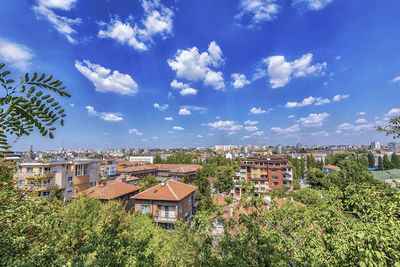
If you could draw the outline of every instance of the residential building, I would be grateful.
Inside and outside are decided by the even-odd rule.
[[[388,143],[388,146],[389,150],[395,153],[400,153],[400,143],[396,142],[392,142]]]
[[[272,189],[281,188],[285,188],[292,189],[293,183],[292,166],[288,164],[288,160],[282,156],[275,156],[259,157],[251,157],[243,159],[240,168],[240,175],[241,179],[247,181],[248,183],[252,182],[255,183],[256,192],[260,193],[265,192]]]
[[[372,141],[374,142],[371,142],[371,144],[370,148],[373,150],[379,150],[380,148],[380,142],[376,141]]]
[[[175,223],[179,220],[191,220],[192,216],[195,212],[195,209],[197,205],[195,198],[195,192],[198,188],[192,185],[186,184],[171,180],[169,180],[144,191],[132,197],[135,211],[145,213],[149,213],[157,224],[158,225],[166,229],[175,229]]]
[[[133,200],[131,197],[139,193],[141,187],[121,182],[121,181],[114,180],[112,181],[102,181],[97,185],[93,187],[83,191],[78,194],[84,193],[91,197],[97,198],[104,203],[113,200],[121,201],[125,207],[127,211],[131,210],[133,206]],[[75,197],[76,195],[72,196]]]
[[[323,174],[328,174],[335,171],[339,171],[341,169],[337,166],[328,164],[329,165],[325,165],[322,170],[325,173]]]
[[[279,144],[281,145],[277,145],[275,150],[277,154],[284,154],[285,153],[285,149],[283,145]]]
[[[153,164],[154,156],[130,156],[129,159],[130,162],[147,162],[151,164]]]
[[[117,166],[117,175],[124,174],[128,174],[139,178],[143,178],[150,175],[162,178],[170,178],[176,181],[183,181],[186,176],[190,182],[195,178],[196,171],[202,168],[202,165],[190,164],[152,164],[137,166],[132,166],[125,164],[121,164]]]
[[[29,190],[37,191],[39,197],[48,197],[52,188],[56,185],[63,191],[64,200],[68,200],[73,195],[96,185],[99,181],[98,170],[100,160],[93,159],[77,159],[72,161],[66,161],[40,162],[34,161],[21,163],[18,170],[15,175],[15,179],[17,180],[17,186]]]

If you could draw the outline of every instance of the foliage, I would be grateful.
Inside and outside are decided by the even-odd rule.
[[[149,175],[145,177],[140,179],[137,185],[141,187],[142,187],[141,190],[142,191],[146,190],[152,187],[157,185],[158,183],[158,181],[156,177],[151,175]]]
[[[315,168],[309,168],[307,171],[307,180],[312,187],[316,187],[319,188],[323,185],[323,181],[325,176],[321,169]]]
[[[44,136],[48,136],[54,138],[55,123],[59,121],[61,125],[64,125],[64,118],[66,115],[59,102],[57,102],[51,93],[46,93],[46,90],[53,92],[62,97],[70,97],[70,94],[65,91],[66,87],[62,85],[61,80],[53,80],[53,75],[47,76],[44,74],[39,75],[35,72],[31,77],[27,72],[24,77],[20,77],[20,82],[16,86],[14,80],[7,77],[12,73],[9,71],[3,71],[0,75],[0,83],[4,90],[4,94],[0,96],[0,152],[8,150],[10,147],[8,140],[12,135],[18,138],[22,136],[29,135],[35,128]],[[0,63],[0,71],[5,65],[4,63]]]
[[[384,132],[386,136],[392,135],[394,139],[395,138],[400,138],[400,116],[398,117],[392,118],[388,123],[388,124],[380,126],[377,127],[377,131],[382,132]]]
[[[219,166],[218,168],[217,166],[216,174],[217,180],[214,184],[214,186],[217,190],[218,192],[223,193],[229,193],[231,189],[232,189],[234,184],[233,179],[233,175],[235,174],[235,170],[233,168],[225,166]]]

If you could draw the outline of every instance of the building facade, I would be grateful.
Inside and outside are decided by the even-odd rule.
[[[69,200],[72,195],[80,192],[96,185],[99,181],[98,169],[100,160],[80,159],[72,161],[38,162],[25,162],[20,164],[15,176],[17,186],[24,189],[36,191],[39,197],[49,197],[51,189],[57,185],[63,192],[64,200]]]
[[[169,180],[144,191],[132,197],[135,211],[143,213],[149,213],[153,218],[156,224],[166,229],[174,229],[175,223],[179,220],[191,220],[196,208],[195,192],[198,187],[170,180]]]
[[[282,188],[293,189],[293,181],[292,166],[289,165],[287,159],[281,156],[268,156],[266,157],[250,157],[242,160],[240,168],[240,174],[241,180],[245,180],[249,183],[251,182],[255,183],[256,190],[259,194],[273,189]]]

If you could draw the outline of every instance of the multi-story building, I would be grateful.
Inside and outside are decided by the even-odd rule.
[[[72,161],[36,162],[25,162],[20,164],[18,170],[15,175],[15,179],[17,180],[17,186],[26,189],[30,189],[36,191],[39,197],[45,197],[50,196],[51,189],[56,185],[63,191],[64,200],[68,200],[74,193],[78,193],[96,185],[99,181],[98,168],[100,160],[82,159],[77,159]]]
[[[398,153],[400,153],[400,143],[396,142],[392,142],[388,143],[388,149],[393,152]]]
[[[193,214],[194,214],[196,205],[195,200],[195,192],[198,187],[170,180],[169,180],[144,191],[132,197],[135,211],[145,213],[149,213],[157,224],[158,225],[166,229],[174,229],[175,223],[179,220],[191,220]]]
[[[240,168],[240,175],[241,179],[247,181],[248,183],[252,182],[254,183],[258,193],[261,193],[271,189],[284,188],[293,189],[293,183],[292,166],[289,165],[287,159],[281,156],[268,156],[266,157],[250,157],[242,160]]]
[[[371,146],[370,146],[372,150],[379,150],[380,148],[380,142],[376,141],[372,141],[374,142],[371,142]]]
[[[151,164],[153,164],[154,156],[130,156],[129,159],[130,162],[147,162]]]

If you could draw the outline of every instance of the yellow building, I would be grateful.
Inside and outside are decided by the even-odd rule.
[[[63,191],[64,200],[68,200],[74,193],[78,193],[98,184],[99,180],[98,170],[99,168],[100,160],[94,159],[79,159],[71,161],[31,162],[26,162],[19,164],[19,168],[15,175],[16,183],[17,187],[37,191],[39,197],[48,197],[52,188],[56,185]]]

